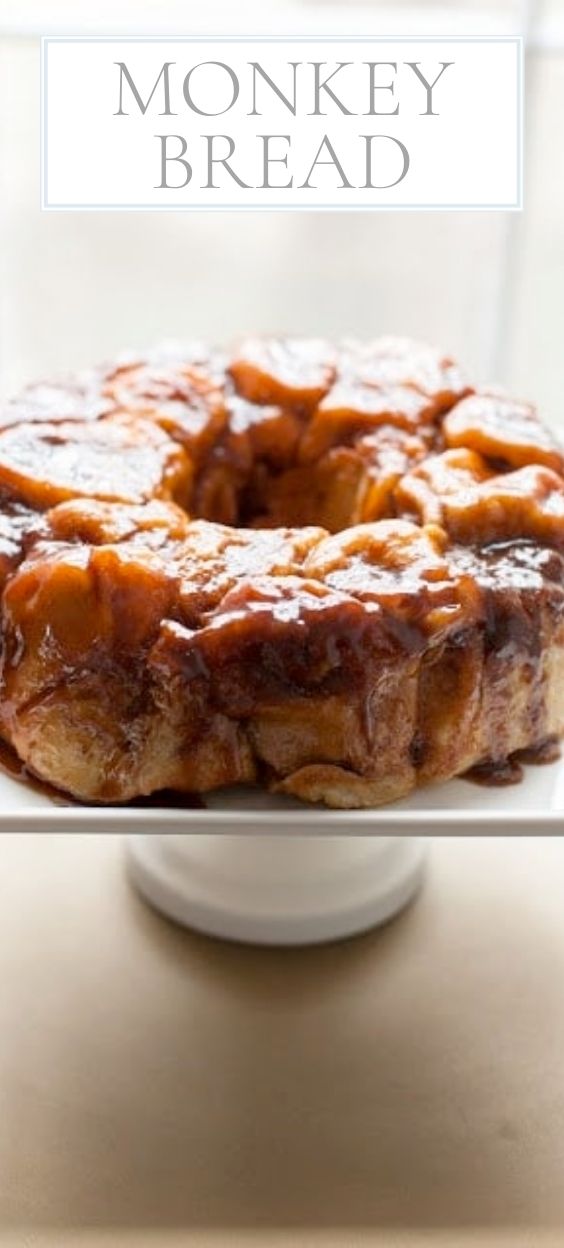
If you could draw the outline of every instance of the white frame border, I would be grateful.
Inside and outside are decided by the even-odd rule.
[[[391,36],[359,35],[349,36],[331,35],[322,37],[324,42],[404,43],[417,41],[423,43],[514,43],[517,48],[517,136],[516,200],[510,204],[477,204],[463,205],[425,204],[348,204],[341,207],[335,204],[293,205],[288,203],[259,205],[239,204],[143,204],[127,205],[110,203],[81,205],[49,202],[47,190],[48,174],[47,102],[48,66],[48,51],[50,43],[159,42],[198,43],[206,42],[269,43],[293,41],[307,43],[318,42],[321,35],[283,35],[255,36],[219,34],[211,35],[116,35],[103,36],[58,35],[41,37],[41,85],[40,89],[41,111],[41,211],[186,212],[380,212],[399,211],[480,212],[485,211],[522,212],[524,204],[524,39],[523,35],[463,36]]]

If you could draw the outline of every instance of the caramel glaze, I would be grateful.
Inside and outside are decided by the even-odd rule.
[[[360,707],[364,758],[344,741],[341,765],[362,775],[381,749],[382,717],[398,715],[390,736],[403,730],[401,699],[419,663],[418,698],[407,755],[421,783],[434,778],[432,757],[476,694],[475,672],[482,669],[488,749],[468,774],[482,784],[518,781],[522,762],[547,762],[556,739],[546,740],[547,648],[564,618],[564,464],[561,451],[529,405],[485,392],[478,395],[447,356],[401,340],[383,339],[371,345],[248,341],[229,357],[197,348],[123,359],[66,383],[34,387],[0,413],[0,582],[4,585],[0,705],[1,728],[27,762],[10,765],[11,748],[3,746],[0,764],[35,786],[33,769],[51,768],[40,748],[45,726],[56,735],[73,723],[98,737],[97,750],[112,756],[108,785],[96,787],[97,800],[119,803],[122,790],[138,805],[196,805],[200,800],[170,787],[174,766],[138,786],[158,790],[148,799],[129,790],[127,776],[154,709],[178,723],[179,750],[198,753],[212,722],[218,739],[187,784],[201,790],[277,772],[268,742],[258,751],[253,717],[316,702]],[[520,737],[535,744],[515,753],[506,721],[514,671],[526,692]],[[75,790],[61,762],[57,782]]]
[[[165,789],[157,791],[151,795],[132,799],[123,805],[138,807],[186,809],[205,809],[205,802],[198,793],[182,793],[178,791]]]
[[[0,770],[10,778],[25,782],[27,787],[47,798],[54,804],[60,806],[101,806],[96,802],[84,802],[54,787],[34,774],[18,756],[14,749],[5,742],[0,739]],[[121,805],[145,808],[204,809],[205,804],[200,795],[195,793],[185,793],[169,790],[160,790],[150,795],[135,798]]]
[[[0,739],[0,770],[10,778],[25,782],[27,787],[47,798],[54,804],[60,806],[84,804],[37,777],[31,770],[18,756],[14,749],[4,741]]]
[[[501,760],[490,759],[476,765],[464,774],[464,778],[480,785],[495,787],[502,787],[518,783],[523,779],[523,764],[546,765],[557,761],[561,756],[561,743],[553,736],[536,746],[517,751],[507,759]]]
[[[465,773],[463,778],[485,787],[505,787],[519,783],[523,778],[523,768],[514,756],[503,760],[488,760],[474,766]]]
[[[462,778],[486,787],[498,787],[519,783],[523,777],[523,764],[544,765],[553,763],[561,757],[561,744],[554,737],[536,746],[516,752],[511,758],[501,761],[489,760],[477,765],[464,774]],[[96,802],[83,802],[40,779],[23,763],[14,750],[4,742],[0,740],[0,770],[9,777],[26,783],[27,787],[47,798],[56,806],[101,806]],[[173,790],[160,790],[148,796],[134,798],[120,805],[139,808],[205,809],[205,803],[198,793],[183,793]],[[423,758],[421,744],[414,741],[413,750],[414,764]]]

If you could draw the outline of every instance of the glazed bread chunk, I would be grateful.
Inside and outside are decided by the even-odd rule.
[[[363,807],[394,801],[422,785],[474,771],[484,779],[518,774],[519,759],[546,758],[564,731],[564,463],[561,450],[530,405],[493,390],[476,391],[448,355],[407,340],[383,338],[370,343],[248,339],[227,353],[192,344],[127,356],[67,379],[33,385],[0,411],[1,734],[33,774],[82,801],[119,804],[166,789],[195,794],[244,782],[335,807]]]

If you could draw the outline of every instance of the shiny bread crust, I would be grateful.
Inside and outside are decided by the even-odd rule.
[[[448,356],[407,340],[386,338],[368,344],[252,339],[226,354],[193,344],[121,359],[65,380],[34,385],[0,411],[1,733],[27,767],[43,780],[85,802],[123,803],[164,789],[201,793],[247,782],[337,808],[371,807],[400,799],[418,786],[477,770],[500,779],[509,759],[539,755],[564,733],[564,463],[560,448],[529,405],[494,390],[475,390]]]

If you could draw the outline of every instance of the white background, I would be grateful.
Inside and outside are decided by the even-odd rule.
[[[125,346],[139,350],[162,338],[202,338],[222,344],[248,332],[371,336],[387,332],[404,333],[445,345],[479,378],[501,381],[515,393],[536,399],[545,418],[563,428],[564,163],[560,158],[564,104],[564,5],[562,0],[539,0],[524,14],[520,0],[476,0],[444,6],[401,0],[388,9],[367,0],[350,5],[338,0],[275,0],[265,3],[171,0],[98,0],[95,7],[83,0],[0,0],[0,393],[7,396],[32,379],[107,358]],[[513,34],[528,29],[524,212],[247,213],[243,212],[42,212],[40,206],[40,35],[47,33],[276,33],[311,34],[320,29],[333,34]]]
[[[516,41],[311,40],[253,41],[46,41],[44,47],[44,206],[150,207],[345,207],[436,206],[517,207],[519,197],[519,122],[518,89],[519,47]],[[241,86],[238,101],[220,117],[201,117],[187,107],[182,94],[182,81],[192,67],[211,60],[230,64]],[[410,168],[401,182],[386,190],[359,189],[365,180],[365,145],[359,134],[389,135],[401,140],[410,153]],[[160,134],[184,135],[194,175],[185,189],[160,189]],[[299,61],[299,101],[296,118],[265,85],[260,92],[261,117],[248,116],[252,101],[249,61],[258,61],[287,94],[290,90],[289,62]],[[115,116],[119,99],[119,70],[114,62],[125,62],[143,99],[147,100],[164,62],[170,62],[171,106],[177,116],[163,117],[162,83],[144,115],[140,112],[127,85],[122,97],[129,116]],[[232,135],[236,143],[232,166],[253,189],[244,190],[219,167],[214,190],[206,189],[206,134]],[[326,75],[341,61],[352,62],[329,83],[355,115],[347,116],[323,93],[324,117],[309,116],[313,106],[311,60],[327,64]],[[229,100],[224,72],[209,66],[192,75],[195,102],[212,112]],[[377,91],[376,106],[386,111],[399,104],[398,116],[365,117],[370,105],[367,61],[396,61],[395,92]],[[292,142],[272,144],[273,153],[288,153],[288,173],[282,165],[273,165],[271,181],[285,183],[293,175],[293,187],[262,189],[262,146],[256,136],[267,133],[289,135]],[[381,140],[374,144],[373,182],[391,183],[402,170],[397,145]],[[328,134],[353,189],[344,188],[334,168],[317,168],[307,189],[302,189],[324,135]],[[435,116],[426,116],[426,91],[406,62],[417,62],[431,83],[445,61],[451,62],[432,93]],[[171,162],[169,182],[182,181],[183,167]],[[390,83],[392,71],[382,66],[375,80]],[[181,148],[175,140],[168,148],[175,155]]]

